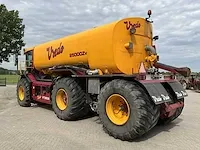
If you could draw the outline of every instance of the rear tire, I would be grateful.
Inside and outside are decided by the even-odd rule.
[[[18,82],[17,87],[17,100],[19,105],[23,107],[29,107],[31,106],[30,91],[30,87],[29,83],[25,78],[21,78]]]
[[[131,141],[136,138],[146,133],[157,124],[158,119],[160,114],[159,107],[154,104],[150,98],[142,88],[135,83],[129,81],[121,80],[117,79],[110,82],[105,85],[102,89],[99,95],[98,102],[98,113],[101,121],[103,125],[104,131],[115,138],[118,139],[129,141]],[[125,123],[121,125],[116,125],[108,116],[111,114],[107,114],[106,111],[107,107],[106,103],[109,98],[109,97],[114,94],[118,94],[124,97],[126,100],[130,109],[129,118],[126,123]]]
[[[53,87],[51,98],[52,100],[52,107],[55,113],[59,119],[64,120],[75,120],[80,119],[85,116],[87,115],[89,108],[87,104],[86,103],[86,97],[85,93],[82,89],[77,83],[74,79],[70,78],[60,78]],[[65,92],[66,100],[66,105],[65,107],[64,103],[58,101],[58,93],[61,88],[64,94]],[[58,104],[61,103],[63,104]]]

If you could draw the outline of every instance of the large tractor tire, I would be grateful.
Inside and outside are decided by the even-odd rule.
[[[58,80],[53,87],[51,98],[52,100],[52,107],[55,113],[59,119],[64,120],[75,120],[80,119],[85,116],[86,116],[89,110],[89,105],[86,104],[86,97],[85,93],[82,89],[77,83],[74,79],[70,78],[62,78]]]
[[[23,107],[30,107],[31,105],[31,103],[30,94],[31,96],[30,91],[30,87],[29,83],[25,78],[21,78],[18,82],[17,87],[17,100],[19,105]]]
[[[135,83],[129,81],[116,79],[106,84],[101,90],[98,100],[98,113],[103,126],[105,132],[117,139],[129,141],[133,141],[136,138],[146,133],[157,124],[160,114],[159,106],[156,106],[144,90],[139,86]]]
[[[171,117],[167,118],[160,118],[158,122],[158,125],[165,125],[170,123],[180,116],[183,110],[184,106],[183,107],[177,108],[175,112]],[[180,101],[184,102],[184,98],[180,100]]]

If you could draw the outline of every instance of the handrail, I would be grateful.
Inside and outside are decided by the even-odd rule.
[[[28,69],[29,68],[34,68],[32,66],[30,67],[26,65],[29,64],[33,62],[32,60],[22,60],[24,61],[19,61],[18,64],[19,67],[16,68],[18,68],[17,71],[19,71],[20,74],[24,73],[22,72]]]

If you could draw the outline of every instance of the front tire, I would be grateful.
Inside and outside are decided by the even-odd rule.
[[[58,80],[53,87],[51,98],[52,100],[52,107],[55,113],[59,119],[64,120],[76,120],[81,118],[87,115],[89,108],[87,104],[86,103],[86,97],[85,93],[75,80],[71,78],[62,78]]]
[[[25,78],[21,78],[18,82],[17,87],[17,100],[19,105],[23,107],[29,107],[31,106],[30,91],[30,87],[29,83]]]
[[[104,131],[115,138],[123,140],[130,141],[146,133],[157,124],[158,119],[160,114],[159,107],[154,104],[150,98],[142,88],[135,83],[129,81],[121,80],[116,79],[110,82],[105,85],[102,89],[99,95],[98,104],[98,113],[101,121],[103,125]],[[124,111],[119,115],[114,114],[120,111]],[[119,104],[120,109],[118,109]]]

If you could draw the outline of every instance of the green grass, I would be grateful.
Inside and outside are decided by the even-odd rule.
[[[6,79],[6,83],[9,84],[16,84],[18,82],[19,76],[17,75],[0,75],[0,79],[4,79],[5,77]],[[0,82],[1,84],[2,82],[2,80]]]

